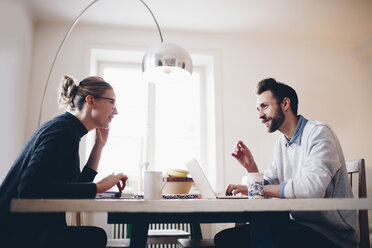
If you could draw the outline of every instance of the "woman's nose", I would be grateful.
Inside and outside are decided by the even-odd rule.
[[[115,106],[113,110],[113,114],[116,115],[118,114],[117,107]]]

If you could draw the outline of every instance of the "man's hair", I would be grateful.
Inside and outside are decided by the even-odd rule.
[[[260,81],[257,85],[256,90],[256,94],[259,95],[264,92],[268,90],[270,90],[277,101],[278,104],[282,103],[285,97],[288,97],[290,100],[290,106],[292,111],[294,115],[297,115],[298,105],[298,98],[295,90],[291,87],[283,83],[279,82],[272,78],[268,78]]]

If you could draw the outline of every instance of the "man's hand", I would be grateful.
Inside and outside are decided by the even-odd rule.
[[[97,145],[101,147],[105,146],[106,143],[108,138],[109,132],[109,128],[106,129],[102,128],[96,128],[96,132],[95,145]]]
[[[120,181],[124,182],[123,183],[123,184],[119,189],[124,189],[125,185],[125,182],[128,178],[125,174],[121,173],[115,175],[114,173],[110,175],[109,175],[97,183],[96,184],[97,189],[97,193],[102,193],[106,191],[115,185],[116,185],[119,183],[120,186]]]
[[[279,189],[279,185],[265,185],[264,188],[264,196],[267,197],[272,198],[270,197],[280,198]]]
[[[245,195],[248,195],[248,190],[247,185],[239,185],[231,184],[227,187],[226,191],[226,195],[235,195],[239,193],[241,193]]]
[[[234,150],[235,151],[231,153],[232,156],[236,158],[239,162],[249,173],[254,172],[258,172],[258,169],[255,162],[253,157],[250,151],[246,145],[241,141],[239,141],[236,146]]]

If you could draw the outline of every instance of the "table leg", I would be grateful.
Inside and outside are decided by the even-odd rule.
[[[132,224],[132,232],[130,242],[130,247],[133,248],[141,248],[141,247],[145,248],[147,243],[148,231],[149,224],[146,222],[137,222]]]
[[[191,238],[196,239],[202,239],[202,235],[200,223],[190,223],[190,228],[191,230],[190,235],[191,233]]]

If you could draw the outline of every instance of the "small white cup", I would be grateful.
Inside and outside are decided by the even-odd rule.
[[[264,198],[264,182],[263,178],[264,174],[262,173],[248,173],[247,177],[248,197],[251,199],[255,199]]]
[[[145,171],[144,174],[144,199],[147,200],[158,200],[162,199],[162,188],[164,187],[165,181],[163,184],[163,179],[162,172],[160,171]]]

